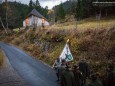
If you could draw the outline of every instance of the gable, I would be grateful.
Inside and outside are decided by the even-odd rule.
[[[33,15],[40,18],[46,18],[44,16],[39,13],[36,9],[33,9],[26,17],[26,18],[32,15]]]

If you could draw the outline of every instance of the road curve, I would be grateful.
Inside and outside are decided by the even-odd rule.
[[[59,83],[57,83],[56,78],[55,71],[52,69],[47,65],[40,61],[37,61],[23,51],[15,47],[8,44],[6,44],[2,42],[0,42],[0,46],[4,52],[9,61],[12,66],[16,71],[23,79],[27,81],[27,83],[31,86],[59,86]]]

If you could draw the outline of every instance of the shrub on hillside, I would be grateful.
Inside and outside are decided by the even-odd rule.
[[[14,38],[14,36],[9,36],[7,37],[6,37],[2,40],[5,42],[10,43]]]
[[[106,70],[107,65],[114,62],[115,60],[115,28],[111,27],[113,28],[107,29],[89,29],[82,31],[74,29],[57,29],[41,30],[40,31],[36,33],[35,31],[29,30],[25,33],[24,33],[23,37],[20,36],[17,40],[17,37],[14,41],[14,44],[18,45],[23,43],[23,49],[30,53],[37,59],[39,59],[51,65],[53,64],[55,60],[61,53],[68,38],[69,40],[70,38],[70,42],[68,43],[70,46],[71,51],[73,55],[74,59],[73,63],[75,63],[82,59],[82,58],[86,58],[86,59],[90,65],[92,74],[95,70],[95,72],[100,72],[101,76],[103,77],[105,73],[104,71]]]
[[[14,38],[16,39],[12,40],[12,44],[16,45],[20,45],[18,44],[22,43],[22,38]]]

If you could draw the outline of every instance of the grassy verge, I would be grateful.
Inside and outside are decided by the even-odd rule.
[[[76,29],[75,27],[75,23],[73,22],[67,22],[53,25],[47,30],[37,30],[37,28],[34,32],[31,28],[29,30],[25,31],[20,34],[15,33],[10,36],[7,36],[4,40],[5,42],[10,43],[19,47],[20,47],[31,55],[35,57],[35,59],[37,59],[41,60],[46,63],[50,65],[52,65],[57,57],[61,54],[62,51],[67,39],[70,39],[70,43],[69,43],[72,54],[74,58],[73,65],[75,62],[75,64],[79,62],[82,58],[85,58],[88,62],[90,65],[92,74],[94,72],[99,72],[101,76],[104,76],[106,69],[106,67],[110,64],[114,64],[115,60],[115,21],[115,17],[111,17],[113,18],[104,18],[99,21],[99,25],[97,28],[98,22],[95,18],[89,18],[78,22],[78,25]]]
[[[77,30],[82,31],[86,30],[85,31],[88,29],[103,29],[107,28],[107,29],[115,26],[115,17],[113,16],[110,17],[102,18],[99,20],[94,17],[88,18],[80,21],[76,21],[72,20],[74,21],[70,21],[63,23],[59,23],[51,26],[49,29],[64,29],[69,30],[67,29],[72,30],[73,28],[77,28]]]
[[[3,64],[3,60],[5,60],[3,58],[4,56],[1,49],[0,50],[0,68]]]

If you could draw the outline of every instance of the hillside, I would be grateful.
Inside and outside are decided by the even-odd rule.
[[[52,66],[57,57],[60,55],[67,40],[68,39],[70,39],[69,45],[73,55],[74,59],[75,60],[71,63],[74,64],[78,63],[82,58],[85,58],[90,65],[91,69],[91,73],[95,71],[100,73],[101,77],[105,77],[107,65],[112,64],[114,64],[115,60],[115,21],[115,17],[110,17],[112,18],[104,18],[99,21],[98,22],[100,22],[99,25],[95,19],[96,18],[90,18],[77,22],[77,29],[75,24],[76,23],[72,21],[75,19],[71,20],[69,19],[67,22],[63,23],[58,23],[46,29],[42,30],[43,29],[40,30],[36,29],[36,31],[33,31],[30,27],[30,29],[26,31],[24,30],[21,32],[15,32],[11,35],[4,38],[2,36],[1,40],[8,43],[12,44],[19,47],[27,52],[31,55],[35,57],[35,59],[40,60]]]
[[[3,64],[4,60],[4,56],[1,49],[0,50],[0,69]]]
[[[115,25],[115,17],[114,16],[108,17],[104,17],[100,19],[100,20],[95,17],[92,17],[84,19],[80,21],[75,21],[74,17],[72,16],[66,16],[66,17],[65,21],[61,21],[51,26],[50,29],[67,29],[65,30],[69,29],[69,30],[77,28],[77,30],[81,30],[79,31],[83,30],[82,31],[89,29],[104,29],[107,28],[105,29],[112,27],[114,27]]]

